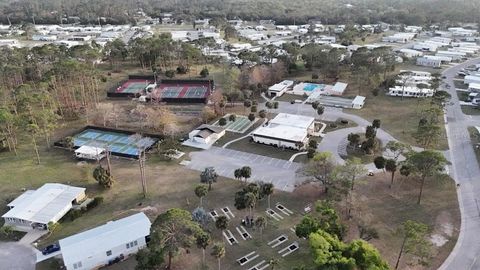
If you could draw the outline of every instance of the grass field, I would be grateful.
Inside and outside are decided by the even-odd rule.
[[[461,105],[461,109],[464,114],[469,115],[480,115],[480,108],[472,106],[466,105]]]
[[[460,228],[460,215],[456,193],[455,183],[450,179],[439,181],[431,179],[426,182],[421,204],[417,206],[416,201],[419,189],[419,184],[414,177],[407,178],[396,176],[393,188],[389,189],[390,173],[378,173],[359,182],[354,193],[353,205],[355,210],[353,221],[350,225],[350,233],[357,237],[355,233],[357,224],[361,221],[376,229],[380,237],[371,241],[378,249],[391,266],[395,265],[401,243],[401,237],[396,233],[401,223],[407,220],[413,220],[427,224],[431,234],[447,242],[440,247],[432,246],[432,258],[424,269],[437,269],[454,247]],[[423,269],[417,265],[411,266],[410,264],[416,262],[414,257],[407,255],[401,262],[399,269]]]
[[[472,142],[472,146],[474,149],[475,154],[477,159],[477,161],[480,165],[480,149],[476,147],[476,146],[480,144],[480,134],[476,128],[474,127],[468,127],[468,131]]]
[[[462,91],[456,91],[458,98],[461,101],[467,101],[469,93],[470,92]]]
[[[6,152],[0,154],[0,205],[5,212],[6,203],[20,194],[23,188],[36,188],[47,182],[56,182],[86,187],[89,197],[104,196],[104,202],[73,221],[66,221],[49,237],[40,242],[40,247],[49,244],[62,238],[142,210],[153,220],[158,214],[172,207],[180,207],[191,211],[198,205],[199,201],[192,191],[199,182],[199,172],[186,169],[173,161],[166,161],[154,155],[148,155],[146,171],[149,193],[147,198],[143,199],[140,193],[138,162],[114,158],[112,164],[116,183],[111,189],[105,190],[97,185],[91,176],[94,164],[77,162],[67,150],[41,148],[42,165],[35,165],[33,152],[25,141],[20,148],[18,157]],[[452,227],[453,232],[444,246],[435,250],[434,259],[428,269],[434,269],[448,254],[454,243],[458,228],[458,210],[454,185],[449,182],[439,184],[427,183],[424,193],[424,199],[421,206],[414,204],[419,184],[412,179],[397,180],[395,187],[391,191],[388,187],[389,176],[381,174],[357,182],[354,199],[355,210],[353,219],[349,221],[349,239],[359,238],[356,225],[361,219],[379,230],[380,239],[372,241],[392,266],[401,238],[393,233],[400,223],[408,218],[422,221],[430,225],[433,231],[445,225]],[[308,243],[298,238],[289,230],[302,219],[300,214],[305,205],[322,198],[321,188],[314,184],[302,186],[292,193],[276,191],[272,198],[272,203],[280,202],[295,212],[294,216],[288,217],[279,222],[269,218],[268,225],[263,234],[258,231],[248,229],[254,240],[244,241],[236,234],[235,229],[245,212],[236,210],[233,204],[233,195],[243,184],[234,180],[221,178],[204,200],[204,207],[208,210],[229,206],[236,216],[229,228],[237,237],[240,243],[234,246],[227,245],[227,255],[222,261],[222,269],[247,269],[237,265],[235,260],[252,251],[257,250],[262,259],[268,260],[273,257],[280,259],[280,264],[276,270],[289,270],[296,266],[305,265],[311,268],[312,262]],[[300,250],[284,258],[278,256],[277,251],[264,244],[281,234],[289,235],[289,242],[298,241],[300,245]],[[201,253],[197,248],[191,248],[188,254],[183,251],[174,261],[175,269],[200,269]],[[136,260],[130,259],[126,262],[110,267],[111,270],[133,269]],[[59,269],[51,260],[38,265],[37,269],[42,270]],[[260,201],[254,215],[264,215],[267,201]],[[215,241],[223,241],[218,230],[210,227]],[[216,262],[212,257],[207,255],[209,269],[216,269]],[[255,144],[255,149],[261,149],[259,145]],[[279,148],[274,148],[278,152],[282,152]],[[340,214],[343,208],[339,208]]]
[[[380,119],[381,121],[382,128],[388,132],[397,139],[412,145],[417,145],[416,139],[412,136],[418,126],[419,114],[423,108],[429,105],[430,100],[426,99],[419,99],[407,98],[403,99],[396,97],[390,97],[381,93],[377,96],[374,96],[369,93],[367,98],[365,107],[360,110],[346,110],[350,113],[359,115],[370,121],[374,119]],[[438,142],[434,147],[435,149],[440,150],[448,149],[448,142],[446,138],[446,132],[443,125],[441,125],[441,136]]]

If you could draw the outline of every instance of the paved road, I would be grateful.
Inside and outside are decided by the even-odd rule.
[[[453,105],[447,106],[447,134],[449,142],[451,167],[450,174],[460,185],[457,191],[458,195],[462,219],[459,238],[453,251],[447,259],[439,269],[459,270],[480,269],[480,260],[478,260],[480,253],[480,171],[467,129],[467,127],[480,124],[480,117],[468,116],[464,115],[461,110],[453,82],[453,78],[458,70],[466,66],[480,62],[480,58],[476,58],[446,70],[442,74],[446,76],[445,83],[450,85],[449,93],[451,94]]]
[[[15,242],[0,242],[0,269],[17,270],[36,270],[36,256],[32,248],[22,244]]]
[[[234,179],[234,170],[244,166],[248,166],[252,168],[252,175],[249,181],[253,182],[257,181],[270,182],[274,184],[276,188],[285,191],[293,191],[296,185],[303,182],[304,178],[297,176],[296,172],[302,165],[298,163],[244,152],[216,147],[213,147],[208,150],[190,153],[191,160],[187,167],[194,170],[203,171],[206,167],[213,166],[218,174],[225,177]]]

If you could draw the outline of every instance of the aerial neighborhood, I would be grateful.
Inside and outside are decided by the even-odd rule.
[[[364,1],[312,1],[262,0],[92,1],[82,0],[7,0],[0,7],[0,76],[0,269],[42,270],[139,269],[297,270],[480,269],[480,224],[478,203],[480,184],[480,8],[476,1],[405,1],[370,0]]]

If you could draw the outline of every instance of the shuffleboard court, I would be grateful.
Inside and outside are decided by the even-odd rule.
[[[156,143],[158,139],[149,137],[144,137],[134,134],[130,135],[122,132],[106,131],[92,128],[88,128],[73,136],[74,147],[79,147],[84,145],[104,148],[108,148],[111,152],[113,154],[123,155],[135,157],[144,149],[148,149]]]
[[[236,120],[234,121],[230,121],[229,118],[229,114],[224,116],[224,117],[227,121],[226,125],[222,126],[219,125],[219,121],[218,120],[214,123],[212,125],[221,127],[226,128],[224,129],[231,132],[240,133],[244,133],[258,120],[257,117],[254,121],[250,121],[247,116],[240,115],[236,115]]]

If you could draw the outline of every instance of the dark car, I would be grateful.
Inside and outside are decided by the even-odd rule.
[[[42,250],[42,254],[45,255],[47,255],[60,250],[60,246],[57,244],[54,244],[50,245],[46,247]]]

